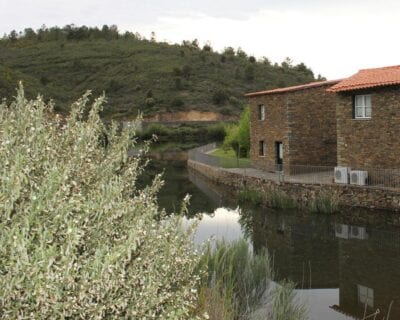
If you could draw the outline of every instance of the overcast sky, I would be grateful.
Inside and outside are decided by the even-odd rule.
[[[0,33],[8,33],[13,29],[20,31],[27,27],[39,28],[43,23],[49,27],[55,25],[62,26],[73,23],[77,25],[98,26],[105,24],[116,24],[122,32],[126,30],[140,33],[149,38],[152,31],[156,33],[157,40],[166,40],[173,43],[197,38],[201,44],[209,40],[214,49],[221,50],[226,46],[240,47],[248,53],[260,57],[265,56],[274,62],[281,62],[288,56],[296,63],[303,62],[313,70],[316,75],[321,74],[332,80],[348,76],[363,68],[376,67],[400,64],[400,0],[394,0],[337,0],[333,1],[323,0],[248,0],[244,1],[234,0],[227,1],[213,0],[190,1],[170,0],[7,0],[0,0]]]

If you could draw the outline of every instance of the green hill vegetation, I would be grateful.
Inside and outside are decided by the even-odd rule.
[[[245,102],[244,93],[257,90],[305,83],[316,80],[313,73],[304,63],[293,65],[289,58],[280,64],[273,64],[266,58],[259,60],[247,55],[243,50],[229,47],[222,52],[214,52],[210,44],[200,48],[197,40],[185,41],[181,44],[171,44],[156,41],[154,36],[149,40],[136,33],[127,32],[123,34],[119,32],[116,26],[105,26],[101,29],[68,25],[62,28],[57,27],[47,28],[43,26],[40,30],[35,31],[30,28],[18,33],[14,31],[0,39],[0,97],[10,99],[14,94],[18,80],[24,80],[27,96],[40,92],[47,99],[52,98],[56,103],[56,110],[62,112],[67,110],[69,105],[89,89],[97,95],[104,91],[108,99],[108,105],[103,112],[103,117],[120,119],[134,118],[140,110],[145,116],[163,112],[172,112],[190,110],[213,111],[228,115],[238,115],[243,109]]]

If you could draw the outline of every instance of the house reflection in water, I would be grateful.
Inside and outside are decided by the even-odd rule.
[[[400,319],[400,274],[399,270],[400,262],[400,233],[396,231],[372,229],[352,226],[348,226],[349,230],[349,238],[339,238],[339,306],[335,306],[335,309],[344,313],[353,315],[354,317],[363,318],[365,306],[367,306],[367,314],[371,314],[379,309],[379,320],[388,314],[390,308],[390,319]]]
[[[298,215],[268,213],[254,216],[252,223],[252,232],[249,232],[256,252],[266,246],[273,257],[274,266],[278,279],[289,279],[297,283],[298,289],[329,289],[339,288],[339,297],[329,305],[331,311],[338,311],[337,316],[330,319],[342,319],[341,315],[363,320],[364,314],[370,315],[379,309],[379,319],[383,319],[390,312],[390,319],[400,319],[400,231],[395,229],[389,230],[372,229],[359,226],[336,223],[331,217],[312,215],[303,217]],[[250,223],[243,217],[241,222],[248,228]]]

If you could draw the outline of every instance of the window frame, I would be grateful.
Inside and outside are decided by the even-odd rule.
[[[258,104],[258,121],[265,121],[265,105],[263,104]]]
[[[358,284],[357,285],[357,290],[358,302],[363,305],[367,304],[366,305],[372,308],[374,307],[374,290],[371,288]]]
[[[266,145],[265,140],[259,140],[259,151],[258,153],[259,157],[265,157],[266,155]]]
[[[358,120],[368,120],[372,118],[372,98],[371,94],[359,94],[353,96],[353,119]],[[360,102],[359,104],[360,100],[361,98],[361,104]]]

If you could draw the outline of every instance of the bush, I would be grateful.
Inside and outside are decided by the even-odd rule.
[[[217,105],[223,105],[228,101],[229,97],[229,93],[224,89],[217,89],[213,94],[212,99],[213,103]]]
[[[223,141],[225,137],[226,133],[225,126],[222,124],[224,123],[218,123],[220,124],[210,125],[206,128],[207,132],[207,140],[212,141]]]
[[[235,152],[237,156],[242,157],[248,157],[250,150],[250,108],[246,107],[242,113],[240,117],[238,125],[231,125],[226,128],[226,136],[223,145],[223,149],[227,150],[228,148],[232,148]]]
[[[171,106],[176,109],[179,109],[183,107],[184,105],[184,101],[182,99],[178,98],[174,98],[171,103]]]
[[[248,65],[245,69],[244,75],[245,73],[245,79],[249,81],[253,81],[255,78],[255,70],[253,65]]]
[[[73,105],[71,113],[65,121],[51,114],[51,108],[39,98],[34,101],[26,101],[21,87],[16,100],[8,106],[3,103],[0,107],[0,225],[2,232],[0,239],[0,308],[2,317],[12,318],[85,319],[120,318],[143,319],[155,318],[164,319],[182,319],[193,318],[192,311],[196,305],[198,280],[194,271],[199,261],[192,248],[191,231],[182,231],[177,217],[166,218],[156,205],[156,193],[162,184],[159,176],[145,190],[138,190],[134,183],[144,169],[139,158],[127,158],[127,151],[133,147],[132,131],[124,131],[118,137],[116,126],[105,128],[98,115],[105,97],[95,100],[85,121],[82,116],[89,98],[87,93]]]
[[[151,97],[147,98],[145,100],[145,105],[148,107],[153,107],[156,103],[155,99]]]

